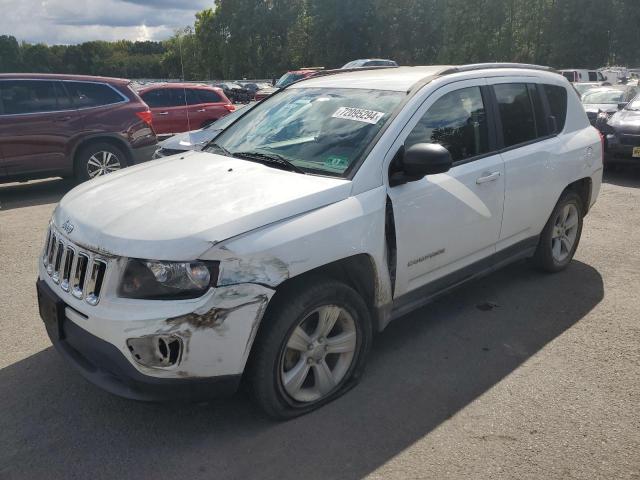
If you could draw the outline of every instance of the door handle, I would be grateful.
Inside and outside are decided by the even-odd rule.
[[[198,109],[197,112],[206,112],[206,109],[204,108],[202,109]]]
[[[482,177],[480,177],[476,180],[476,184],[481,184],[489,182],[495,181],[501,176],[501,172],[497,171],[491,173],[485,172]]]
[[[71,118],[71,116],[60,116],[62,117],[58,117],[54,118],[54,121],[57,122],[65,122],[70,120]]]
[[[168,112],[159,112],[158,115],[167,115],[170,113]]]

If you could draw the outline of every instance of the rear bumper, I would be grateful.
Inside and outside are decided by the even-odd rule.
[[[151,145],[143,146],[131,149],[131,157],[133,164],[137,164],[142,163],[148,161],[152,159],[155,152],[158,147],[157,143]]]
[[[241,374],[210,377],[174,378],[162,378],[145,375],[138,371],[124,356],[121,351],[112,344],[93,335],[70,320],[64,315],[57,329],[46,324],[48,334],[54,346],[66,360],[70,363],[90,382],[118,396],[141,401],[194,400],[209,399],[233,394],[237,389],[241,378]],[[52,290],[44,281],[38,279],[38,288]],[[66,306],[65,311],[71,307]]]

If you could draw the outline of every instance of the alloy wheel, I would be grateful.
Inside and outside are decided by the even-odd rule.
[[[578,210],[574,204],[570,203],[564,206],[558,213],[554,221],[554,225],[552,233],[552,254],[555,261],[559,262],[563,262],[570,256],[576,241],[579,223],[579,217]]]
[[[357,332],[355,320],[345,309],[335,305],[326,305],[316,309],[301,320],[291,333],[286,343],[280,366],[280,380],[285,391],[293,400],[306,403],[318,401],[333,392],[344,378],[353,363],[357,345]]]
[[[89,178],[93,178],[111,173],[121,169],[122,165],[118,157],[113,152],[105,151],[100,151],[93,154],[89,159],[86,166]]]

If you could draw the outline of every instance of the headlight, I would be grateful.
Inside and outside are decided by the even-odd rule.
[[[125,298],[146,299],[184,299],[201,297],[211,287],[215,286],[217,281],[219,262],[204,262],[200,261],[186,262],[171,262],[130,259],[127,264],[118,289],[118,295]]]

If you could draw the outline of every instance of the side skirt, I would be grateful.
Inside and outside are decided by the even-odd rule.
[[[447,275],[426,285],[395,299],[390,314],[389,321],[399,318],[431,302],[454,289],[468,282],[485,276],[514,262],[531,257],[534,253],[539,241],[539,236],[534,236],[519,242],[482,260],[474,263],[460,270]],[[389,322],[384,322],[385,326]]]

